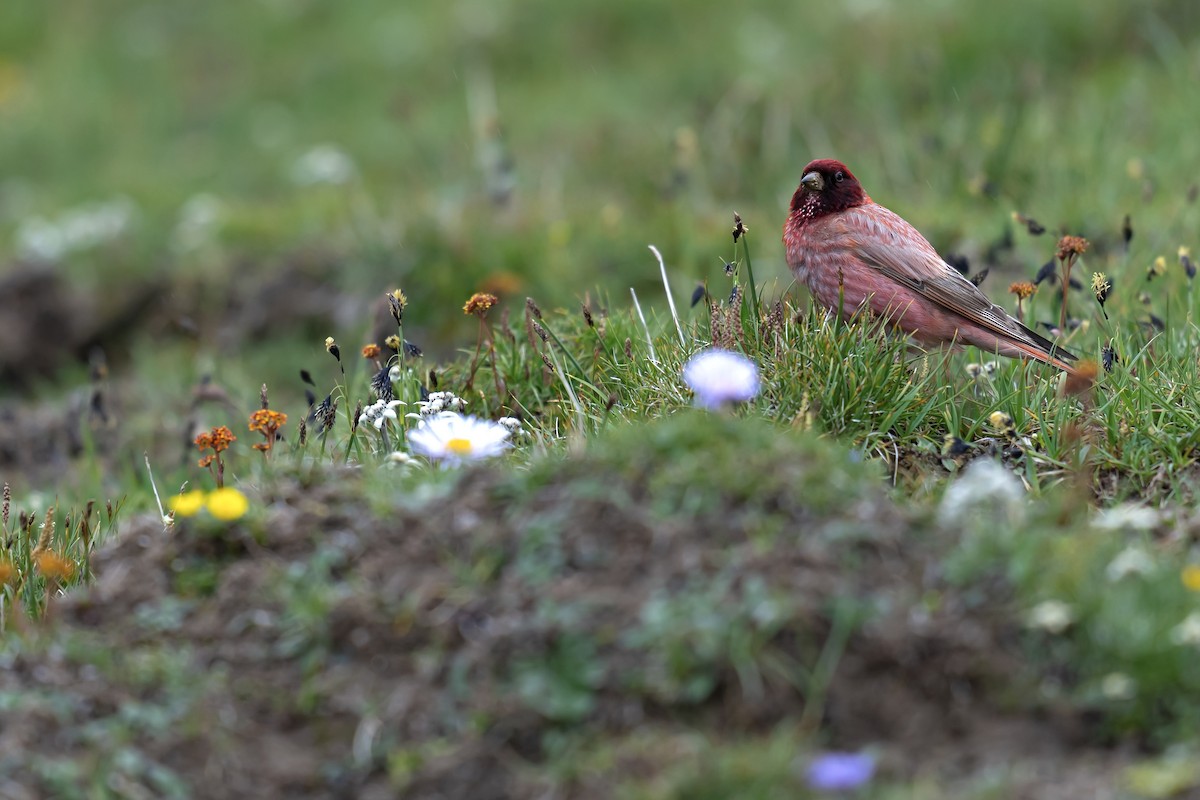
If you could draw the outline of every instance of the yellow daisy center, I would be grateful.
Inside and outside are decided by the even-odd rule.
[[[471,441],[466,438],[459,437],[450,439],[446,443],[446,447],[448,451],[456,455],[462,456],[469,455],[473,449]]]

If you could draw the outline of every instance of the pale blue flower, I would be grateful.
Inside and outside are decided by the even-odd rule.
[[[739,354],[719,349],[713,348],[694,355],[683,367],[684,382],[694,391],[697,405],[709,409],[715,409],[727,404],[751,400],[759,393],[760,385],[757,367],[751,360]]]
[[[872,779],[875,768],[875,759],[871,754],[863,753],[830,752],[816,757],[809,765],[806,777],[810,787],[819,791],[849,791],[863,786]]]

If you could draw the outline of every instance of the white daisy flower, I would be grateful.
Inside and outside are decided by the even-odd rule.
[[[710,409],[715,409],[727,404],[751,400],[759,393],[760,385],[757,367],[752,361],[739,354],[714,348],[695,354],[683,367],[683,380],[695,392],[696,405]]]
[[[466,417],[454,412],[443,412],[436,415],[424,418],[418,426],[408,432],[408,440],[414,452],[425,456],[432,460],[453,463],[480,459],[501,454],[508,446],[509,430],[498,423],[473,417]]]

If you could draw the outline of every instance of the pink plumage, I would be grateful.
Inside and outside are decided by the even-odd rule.
[[[802,180],[793,197],[783,236],[789,267],[823,307],[851,316],[865,305],[926,347],[958,347],[971,344],[984,351],[1010,357],[1033,358],[1075,375],[1075,356],[1017,321],[941,258],[929,242],[903,218],[871,200],[848,168],[838,160],[814,160],[805,168]]]

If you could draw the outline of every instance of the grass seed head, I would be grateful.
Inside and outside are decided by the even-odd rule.
[[[748,233],[749,228],[744,224],[742,219],[738,213],[734,211],[733,215],[734,223],[734,227],[732,231],[733,242],[736,244],[740,238]]]
[[[371,380],[370,385],[371,390],[376,394],[377,398],[385,403],[395,399],[394,391],[390,375],[391,370],[390,366],[386,365],[375,373]]]
[[[402,290],[398,288],[392,292],[386,294],[391,314],[398,325],[402,324],[403,312],[408,303],[408,299]]]

